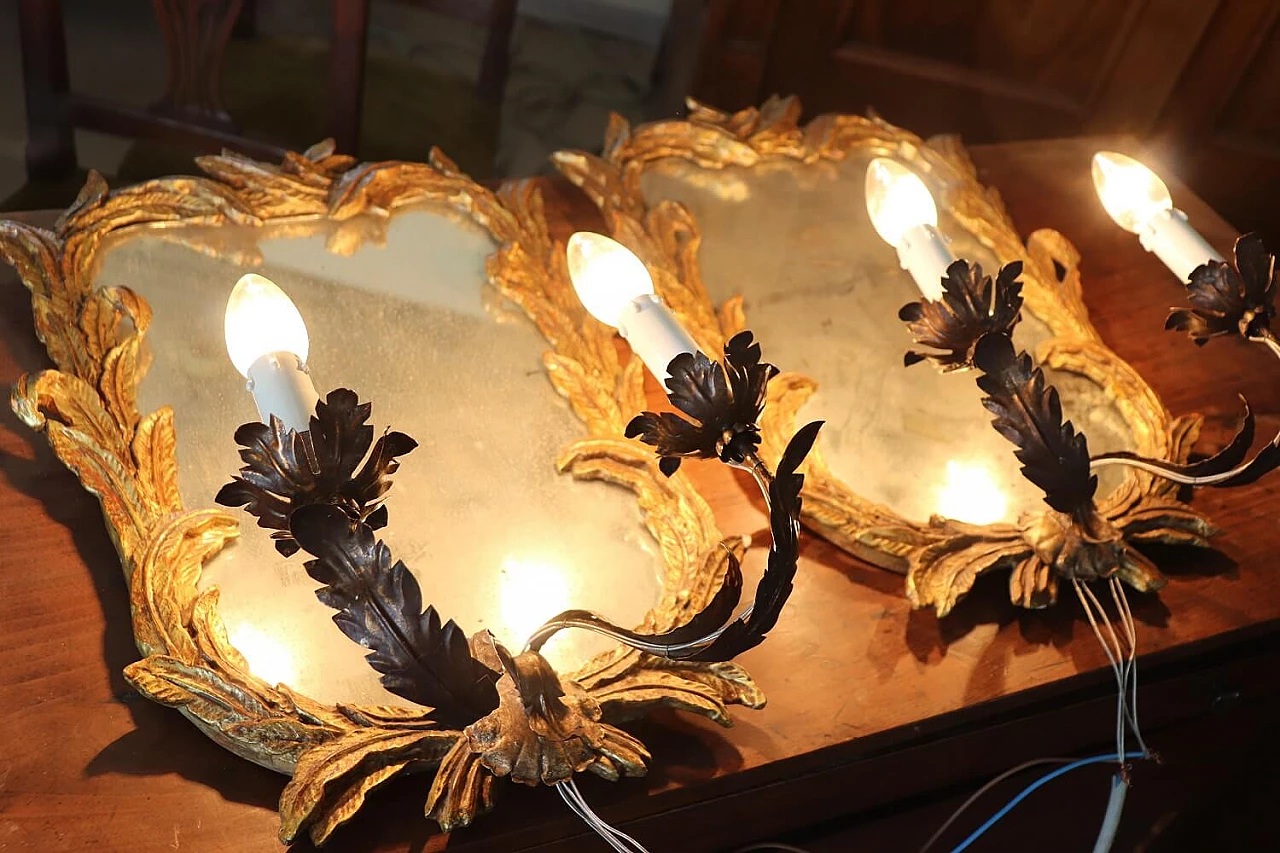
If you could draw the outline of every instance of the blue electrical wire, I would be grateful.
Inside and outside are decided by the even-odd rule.
[[[996,813],[952,850],[952,853],[961,853],[993,826],[1010,812],[1023,800],[1036,790],[1057,778],[1077,768],[1092,764],[1114,762],[1118,760],[1116,753],[1111,753],[1078,760],[1049,772],[1031,783]],[[1125,752],[1124,759],[1136,759],[1146,757],[1146,752]]]

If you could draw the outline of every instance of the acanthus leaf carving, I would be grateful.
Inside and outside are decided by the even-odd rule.
[[[1041,345],[1047,365],[1087,377],[1116,402],[1133,432],[1136,452],[1147,458],[1185,459],[1188,418],[1172,419],[1143,379],[1104,345],[1090,323],[1082,299],[1077,250],[1059,233],[1041,229],[1022,242],[996,190],[979,185],[977,172],[962,145],[954,137],[928,141],[873,116],[822,115],[801,126],[799,104],[794,98],[773,98],[760,108],[727,113],[690,101],[687,119],[634,126],[613,119],[602,158],[568,151],[553,158],[561,172],[587,192],[616,233],[640,227],[647,245],[676,245],[670,234],[679,218],[652,216],[667,201],[650,202],[641,190],[641,179],[652,164],[673,158],[709,171],[767,163],[837,161],[856,155],[893,156],[937,183],[952,220],[996,256],[1008,273],[1022,265],[1021,307],[1046,325],[1051,337]],[[1056,596],[1056,584],[1021,529],[1033,529],[1034,515],[1022,525],[999,524],[978,528],[948,519],[910,520],[862,497],[824,464],[819,445],[805,464],[804,519],[816,532],[852,554],[908,575],[906,592],[913,605],[947,613],[982,572],[1011,569],[1010,598],[1021,606],[1043,606]],[[1179,502],[1167,481],[1128,469],[1122,486],[1098,502],[1106,525],[1125,540],[1203,545],[1215,529],[1203,516]],[[817,387],[811,378],[784,372],[773,381],[762,416],[760,456],[768,463],[779,459],[805,402]],[[933,339],[929,357],[954,355],[959,366],[984,332],[1009,325],[1018,312],[1014,299],[981,319],[975,334],[941,336],[919,309],[903,319],[924,323],[918,331]],[[666,280],[662,296],[674,302],[706,292],[696,263],[672,258],[667,268],[680,271]],[[1162,582],[1158,571],[1128,546],[1120,551],[1118,574],[1142,588],[1155,588]],[[720,334],[731,335],[745,324],[741,303],[730,300],[719,312]],[[980,295],[982,276],[968,282]]]
[[[20,381],[12,405],[26,423],[45,432],[59,456],[99,498],[130,586],[136,638],[146,657],[128,668],[127,677],[140,692],[183,711],[220,745],[283,773],[307,775],[280,805],[285,837],[307,830],[318,843],[352,815],[375,787],[396,774],[445,762],[433,782],[429,812],[447,828],[491,806],[495,777],[480,762],[454,761],[460,733],[439,727],[426,709],[334,707],[260,680],[231,644],[217,611],[217,589],[198,589],[200,566],[237,532],[234,518],[218,510],[186,510],[177,487],[171,412],[138,413],[136,390],[147,365],[137,346],[152,320],[147,302],[126,288],[95,288],[92,277],[108,239],[129,229],[178,224],[260,226],[275,221],[322,217],[341,223],[327,245],[350,252],[370,231],[359,218],[385,219],[395,209],[426,200],[439,200],[488,229],[500,245],[486,267],[494,288],[520,307],[554,346],[557,357],[582,368],[576,387],[562,387],[577,412],[594,405],[602,414],[588,423],[589,436],[561,455],[561,471],[620,484],[636,493],[665,564],[663,595],[643,624],[659,631],[676,627],[719,595],[738,541],[721,539],[709,508],[682,476],[662,478],[652,456],[621,436],[626,417],[643,401],[643,368],[635,358],[618,359],[611,331],[588,319],[571,292],[561,244],[549,238],[536,186],[516,183],[496,193],[475,184],[438,152],[426,163],[363,164],[334,152],[331,141],[269,165],[229,153],[198,159],[206,178],[164,178],[111,192],[97,174],[52,230],[0,222],[0,256],[15,266],[31,295],[36,329],[59,370]],[[640,743],[607,723],[613,714],[624,719],[653,704],[687,708],[727,724],[729,704],[763,705],[763,696],[742,668],[727,664],[677,664],[620,648],[593,670],[593,688],[563,679],[568,693],[600,708],[592,772],[610,779],[643,771],[645,752]],[[699,340],[724,340],[721,330],[703,330]],[[602,702],[590,696],[596,688],[612,693]],[[236,257],[243,264],[261,259],[247,252]],[[690,247],[687,233],[669,245]],[[623,700],[642,693],[643,703]]]

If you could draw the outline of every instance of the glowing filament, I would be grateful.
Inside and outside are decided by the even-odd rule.
[[[1138,233],[1157,215],[1173,208],[1171,195],[1166,185],[1152,170],[1133,158],[1115,152],[1103,151],[1095,154],[1092,161],[1092,175],[1096,191],[1105,210],[1119,226],[1133,233]]]
[[[893,247],[899,247],[908,231],[922,225],[936,226],[939,217],[933,197],[919,176],[899,163],[885,158],[876,158],[868,167],[865,186],[866,205],[874,228],[883,240]]]
[[[628,307],[640,297],[655,294],[653,283],[647,269],[637,256],[617,241],[598,233],[581,231],[574,233],[569,240],[566,249],[569,274],[576,292],[583,305],[595,318],[608,325],[617,327]]]
[[[247,377],[251,366],[262,357],[271,353],[284,352],[295,354],[300,362],[305,363],[308,355],[308,336],[306,326],[296,306],[276,284],[263,276],[251,273],[241,277],[233,289],[228,301],[224,320],[224,331],[228,353],[235,367],[242,375]]]

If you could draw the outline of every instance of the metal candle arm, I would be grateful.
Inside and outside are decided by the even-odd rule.
[[[269,529],[286,557],[301,548],[316,558],[306,564],[307,573],[325,585],[316,595],[340,613],[334,619],[347,636],[370,650],[369,660],[391,692],[435,708],[440,720],[459,725],[484,714],[497,699],[492,687],[500,674],[467,651],[465,634],[452,622],[443,622],[432,606],[420,612],[422,597],[416,578],[372,534],[387,521],[382,501],[399,462],[395,459],[417,446],[408,436],[390,431],[374,443],[369,404],[360,404],[353,392],[339,388],[318,404],[306,432],[291,431],[273,416],[271,424],[246,424],[236,431],[245,467],[216,497],[220,504],[243,507]],[[642,413],[627,430],[657,448],[660,468],[670,476],[684,456],[714,457],[752,474],[769,508],[773,537],[768,568],[756,592],[769,603],[762,614],[754,602],[735,616],[742,585],[741,569],[732,554],[721,589],[707,606],[684,625],[660,635],[639,635],[588,611],[569,611],[547,622],[530,638],[524,652],[535,653],[562,628],[577,627],[603,634],[629,646],[671,659],[724,661],[761,642],[787,599],[798,556],[801,476],[795,471],[815,441],[819,423],[798,431],[774,475],[756,454],[765,389],[777,369],[760,361],[760,347],[744,332],[726,344],[724,365],[699,354],[682,353],[669,365],[671,402],[697,422],[669,413]]]
[[[670,476],[684,458],[717,458],[729,466],[750,472],[764,498],[769,514],[773,539],[767,569],[756,590],[755,600],[734,617],[742,585],[741,568],[731,554],[722,587],[712,601],[683,625],[662,634],[648,635],[627,630],[590,611],[568,611],[553,618],[534,632],[525,649],[537,652],[558,630],[577,628],[605,635],[638,650],[669,659],[709,661],[726,661],[763,641],[789,595],[798,559],[802,477],[795,472],[813,445],[822,423],[811,423],[798,430],[782,456],[775,476],[756,453],[760,440],[758,422],[764,403],[767,382],[778,372],[772,365],[762,362],[760,348],[746,331],[726,342],[723,365],[698,352],[680,354],[667,366],[669,401],[689,419],[670,412],[646,412],[634,418],[625,433],[657,448],[660,469]]]
[[[744,463],[729,462],[730,467],[746,471],[751,474],[761,492],[767,510],[771,509],[770,489],[774,481],[773,474],[755,452],[751,452]]]
[[[1249,233],[1238,238],[1234,247],[1232,264],[1219,260],[1211,260],[1193,270],[1186,284],[1190,308],[1172,309],[1166,321],[1166,329],[1184,331],[1200,346],[1218,336],[1235,335],[1249,342],[1263,344],[1280,359],[1280,343],[1269,325],[1275,314],[1275,299],[1278,279],[1275,260],[1257,234]],[[1112,465],[1125,465],[1184,485],[1222,487],[1248,484],[1280,465],[1280,433],[1251,459],[1245,459],[1253,437],[1255,418],[1243,397],[1245,413],[1241,428],[1228,446],[1208,459],[1186,466],[1124,453],[1106,454],[1094,458],[1091,464],[1094,469]]]
[[[672,361],[671,400],[676,407],[697,417],[694,424],[669,413],[640,415],[629,429],[658,446],[659,468],[670,476],[684,456],[713,456],[752,473],[768,505],[774,542],[754,602],[735,615],[744,581],[732,551],[718,591],[685,624],[654,637],[616,627],[593,613],[569,612],[540,629],[523,652],[512,655],[486,630],[471,636],[426,605],[416,578],[373,533],[387,521],[382,501],[401,456],[417,446],[407,435],[388,432],[375,442],[368,404],[359,404],[354,393],[340,388],[318,404],[306,432],[290,431],[275,417],[270,424],[245,424],[236,433],[245,467],[217,496],[220,503],[247,508],[272,535],[285,555],[301,549],[312,555],[304,570],[321,585],[315,595],[335,611],[334,622],[347,637],[362,646],[386,689],[419,705],[432,733],[455,741],[442,757],[427,802],[426,811],[447,831],[490,807],[489,788],[497,776],[520,782],[562,786],[585,769],[614,777],[641,774],[648,756],[640,742],[602,719],[605,702],[588,686],[558,675],[537,649],[561,627],[584,627],[651,654],[685,662],[675,687],[645,691],[646,701],[682,707],[679,680],[697,693],[704,677],[717,678],[711,667],[763,642],[790,594],[798,560],[801,476],[796,471],[816,439],[819,423],[800,429],[772,473],[756,453],[766,383],[777,371],[761,361],[749,335],[740,335],[727,347],[724,365],[686,354]],[[632,666],[642,672],[664,666],[639,656]],[[707,407],[692,405],[689,392]],[[647,430],[661,421],[657,434]]]
[[[715,630],[693,640],[670,643],[661,642],[662,635],[645,635],[623,629],[595,613],[586,611],[567,611],[543,623],[531,636],[525,646],[525,651],[540,651],[547,641],[561,630],[575,628],[586,630],[608,637],[638,650],[669,659],[684,659],[707,648],[724,633],[731,623],[727,621]],[[760,490],[767,508],[771,507],[770,489],[775,477],[753,451],[744,463],[728,462],[729,466],[751,473]],[[753,601],[732,621],[744,621],[750,618],[754,610]],[[798,531],[798,518],[795,522]]]
[[[1085,436],[1063,419],[1059,396],[1027,353],[1016,351],[1011,334],[1021,317],[1020,264],[1007,264],[993,282],[979,267],[960,260],[948,268],[941,300],[910,303],[899,312],[921,349],[906,353],[906,365],[929,359],[945,371],[972,367],[983,374],[977,380],[995,429],[1015,444],[1024,477],[1041,489],[1052,512],[1020,522],[1022,533],[1038,558],[1062,575],[1078,581],[1108,576],[1120,565],[1139,561],[1122,534],[1095,506],[1096,469],[1109,465],[1127,465],[1181,484],[1222,487],[1245,485],[1280,465],[1280,435],[1246,462],[1254,431],[1254,418],[1246,403],[1244,422],[1233,442],[1208,459],[1186,464],[1124,452],[1090,457]],[[1173,311],[1166,327],[1186,330],[1200,343],[1214,336],[1233,333],[1266,345],[1280,357],[1280,349],[1269,328],[1275,290],[1274,263],[1257,239],[1248,234],[1237,243],[1237,269],[1213,260],[1194,271],[1188,284],[1192,308]]]
[[[1012,358],[994,356],[1013,356],[1012,331],[1021,317],[1020,262],[1006,265],[994,281],[982,275],[980,266],[958,261],[949,268],[941,301],[910,303],[899,312],[918,342],[933,350],[908,352],[904,362],[909,365],[928,358],[944,370],[976,368],[990,375],[978,381],[983,390],[1012,387],[1018,367]],[[1256,234],[1245,234],[1236,243],[1234,267],[1222,261],[1211,261],[1192,271],[1187,286],[1192,308],[1172,310],[1166,323],[1168,329],[1187,331],[1199,345],[1213,337],[1235,333],[1249,342],[1264,344],[1280,359],[1280,345],[1270,327],[1277,282],[1275,263]],[[1199,486],[1244,485],[1280,465],[1280,434],[1253,458],[1245,461],[1254,426],[1253,415],[1246,402],[1244,422],[1232,444],[1211,458],[1187,466],[1125,452],[1089,457],[1089,470],[1118,465],[1133,467],[1180,484]],[[1047,423],[1050,406],[1038,410],[1021,399],[1013,406],[1025,419],[1019,457],[1025,464],[1028,447],[1064,425]],[[996,335],[1009,339],[1008,346],[983,345],[983,338]],[[997,417],[995,427],[1008,436],[1013,427]],[[1057,392],[1040,379],[1044,401]],[[1029,476],[1043,490],[1048,484]],[[1045,468],[1062,465],[1045,459]],[[1083,434],[1079,434],[1080,452],[1085,448]],[[1046,495],[1047,502],[1059,509],[1051,495]],[[1024,352],[1017,358],[1029,360]]]

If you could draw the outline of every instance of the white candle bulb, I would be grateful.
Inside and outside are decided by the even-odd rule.
[[[305,366],[309,342],[305,324],[295,305],[277,285],[261,275],[247,273],[238,280],[228,300],[224,321],[224,331],[228,353],[234,366],[246,378],[263,422],[268,422],[273,413],[290,429],[307,431],[318,397]]]
[[[655,294],[653,283],[647,269],[637,256],[624,246],[611,238],[594,232],[576,232],[570,237],[566,249],[569,274],[576,292],[584,307],[598,320],[616,328],[653,374],[664,382],[668,376],[667,367],[678,354],[697,352],[697,345],[670,311]]]
[[[939,300],[943,294],[941,283],[947,268],[955,259],[942,235],[937,229],[937,209],[932,195],[919,177],[901,164],[887,158],[876,158],[869,165],[866,176],[865,193],[867,207],[873,226],[881,238],[896,249],[901,266],[909,272],[924,296],[931,300]]]
[[[1188,223],[1185,213],[1173,207],[1171,195],[1166,185],[1153,171],[1135,159],[1116,152],[1102,151],[1095,154],[1092,161],[1092,176],[1097,194],[1106,212],[1121,228],[1139,235],[1141,245],[1158,256],[1180,280],[1186,281],[1196,267],[1211,260],[1222,260],[1221,255]]]

